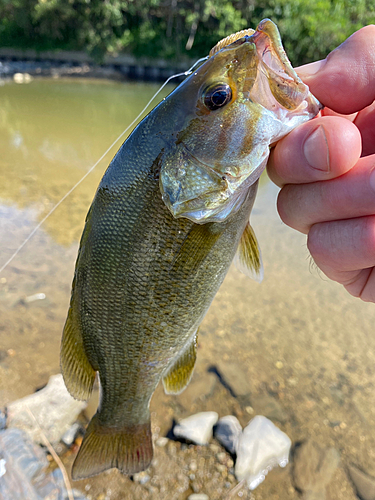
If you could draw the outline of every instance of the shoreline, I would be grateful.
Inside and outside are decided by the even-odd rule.
[[[176,63],[160,59],[137,58],[133,56],[124,54],[116,57],[110,56],[105,57],[103,64],[98,65],[85,52],[61,51],[56,51],[37,52],[33,50],[24,50],[5,48],[0,48],[0,80],[12,79],[21,83],[35,77],[50,77],[54,78],[71,77],[99,78],[120,81],[139,81],[162,82],[174,74],[184,72],[194,63],[190,60],[186,60]]]

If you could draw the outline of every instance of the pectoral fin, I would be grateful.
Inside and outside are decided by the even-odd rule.
[[[84,350],[83,341],[79,323],[74,313],[73,307],[71,305],[64,328],[61,346],[61,369],[65,384],[70,394],[75,398],[79,400],[86,400],[90,397],[96,373],[90,363]]]
[[[249,222],[248,222],[242,235],[234,261],[235,265],[240,271],[256,281],[261,282],[263,279],[264,272],[260,249],[254,232]]]
[[[196,360],[197,337],[197,333],[196,333],[185,349],[170,368],[167,373],[163,378],[163,383],[165,394],[179,394],[184,390],[190,381],[192,375]]]

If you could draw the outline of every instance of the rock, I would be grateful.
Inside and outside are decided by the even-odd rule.
[[[241,369],[238,363],[225,362],[221,362],[218,367],[218,371],[225,386],[227,386],[231,392],[235,397],[244,396],[251,392],[252,388],[248,379],[245,373],[241,371]]]
[[[169,441],[167,437],[160,437],[156,440],[155,444],[159,447],[164,447],[168,444],[168,440]]]
[[[331,479],[338,466],[340,458],[338,451],[335,448],[323,449],[314,440],[309,440],[296,449],[294,459],[294,466],[293,471],[294,481],[297,488],[304,492],[318,492],[323,491]]]
[[[258,396],[254,396],[250,398],[251,404],[257,414],[260,414],[274,421],[277,421],[283,424],[288,420],[288,415],[275,398],[267,394]]]
[[[133,475],[133,480],[143,485],[144,484],[145,484],[150,480],[150,476],[144,471],[143,471]]]
[[[69,447],[74,441],[77,435],[81,428],[81,425],[77,422],[75,422],[63,435],[61,439],[61,440],[65,445]]]
[[[353,465],[348,465],[348,472],[351,479],[359,496],[364,500],[375,500],[375,478],[370,476],[359,469]]]
[[[85,402],[78,401],[71,397],[66,388],[61,374],[50,377],[49,381],[46,387],[39,391],[31,395],[11,403],[8,406],[8,418],[7,422],[8,428],[16,427],[24,430],[29,433],[35,443],[41,443],[40,430],[27,409],[31,411],[43,432],[52,444],[58,443],[65,432],[68,431],[80,412],[85,408],[86,404]]]
[[[44,470],[49,463],[41,448],[33,443],[28,435],[23,431],[19,429],[9,429],[0,432],[0,449],[1,465],[0,498],[11,500],[19,500],[23,499],[32,500],[57,499],[66,500],[68,496],[60,469],[56,469],[52,473],[45,475]],[[87,500],[80,492],[74,490],[74,496],[75,500]]]
[[[218,414],[215,412],[202,412],[190,416],[180,421],[180,423],[174,427],[173,432],[176,437],[183,438],[199,445],[204,445],[208,443],[212,437],[213,431],[213,427],[218,420]]]
[[[235,475],[239,481],[246,479],[248,485],[251,490],[255,489],[265,478],[268,472],[277,465],[284,467],[287,465],[291,441],[289,437],[264,416],[255,416],[243,431],[238,442],[237,449],[237,460],[235,466]]]
[[[15,83],[20,83],[18,84],[25,83],[29,83],[32,79],[31,75],[27,73],[16,73],[13,75],[13,79]]]
[[[1,430],[5,429],[6,425],[7,417],[7,412],[3,409],[0,408],[0,430]]]
[[[215,437],[224,448],[232,454],[236,452],[237,443],[242,432],[242,427],[238,420],[235,416],[229,415],[219,419],[216,426],[214,430]]]
[[[206,494],[202,493],[196,493],[198,494],[193,494],[189,495],[188,499],[186,500],[209,500],[209,498]]]
[[[303,500],[326,500],[326,493],[324,488],[323,490],[313,491],[308,491],[303,494],[302,499]]]
[[[325,489],[325,493],[328,500],[360,500],[356,493],[355,487],[351,480],[349,476],[347,467],[341,464],[337,469]]]
[[[194,374],[187,388],[179,395],[178,394],[178,399],[185,409],[190,409],[193,404],[198,400],[202,400],[209,397],[213,392],[217,379],[213,373],[205,373],[200,376]]]

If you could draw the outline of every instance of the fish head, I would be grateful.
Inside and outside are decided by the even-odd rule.
[[[258,26],[256,30],[248,29],[232,35],[222,40],[211,50],[209,59],[178,87],[172,95],[172,107],[185,113],[178,131],[173,136],[173,147],[165,157],[160,173],[160,187],[164,201],[174,217],[185,217],[197,223],[223,221],[240,207],[250,186],[258,180],[267,163],[270,147],[299,124],[312,118],[318,113],[321,106],[293,69],[285,53],[277,27],[272,21],[265,19]]]

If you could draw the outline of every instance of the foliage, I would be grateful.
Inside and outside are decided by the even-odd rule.
[[[56,49],[87,50],[98,62],[108,53],[126,52],[137,56],[158,57],[174,59],[203,57],[217,41],[231,33],[247,27],[254,27],[264,16],[273,19],[279,27],[286,50],[294,65],[322,58],[351,34],[362,26],[375,22],[375,9],[373,0],[262,0],[45,0],[0,0],[0,45],[41,50]]]

